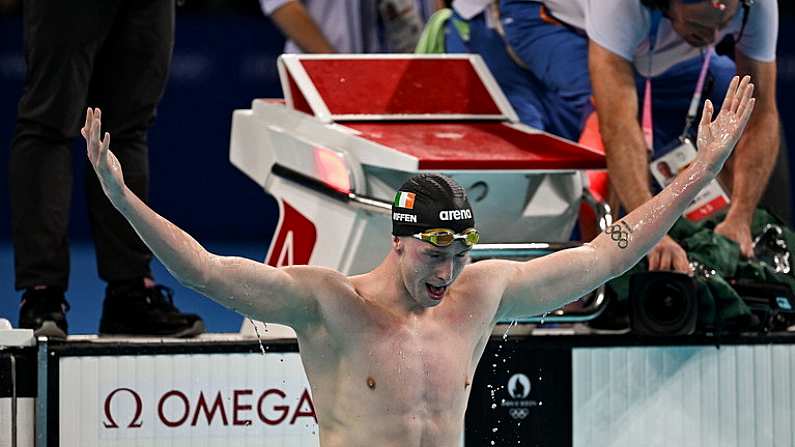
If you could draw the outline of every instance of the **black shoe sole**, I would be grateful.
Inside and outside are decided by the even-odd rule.
[[[54,339],[60,339],[65,340],[67,336],[66,332],[59,328],[54,321],[44,321],[40,327],[34,330],[34,337],[46,337]]]
[[[103,337],[158,337],[181,338],[188,338],[195,337],[207,331],[202,320],[198,320],[191,326],[172,333],[162,333],[158,334],[146,333],[130,333],[130,331],[122,331],[114,332],[102,331],[100,330],[99,335]]]

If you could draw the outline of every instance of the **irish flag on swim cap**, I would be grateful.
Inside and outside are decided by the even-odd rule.
[[[409,209],[413,209],[414,206],[415,194],[410,192],[398,191],[395,197],[393,206]]]

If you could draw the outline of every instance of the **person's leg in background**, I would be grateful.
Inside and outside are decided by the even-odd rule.
[[[536,92],[540,99],[539,109],[544,123],[543,130],[573,141],[579,141],[586,123],[587,116],[593,109],[590,100],[592,93],[588,68],[588,41],[585,35],[557,21],[546,13],[541,3],[521,0],[501,0],[499,4],[500,21],[508,44],[524,67],[525,76],[531,84],[530,90]],[[572,238],[590,240],[598,226],[592,222],[596,218],[589,210],[585,210],[581,226],[572,234]],[[589,173],[583,173],[583,182],[587,185]]]
[[[141,200],[148,200],[149,176],[147,133],[154,121],[157,106],[165,90],[174,42],[175,5],[173,0],[140,0],[122,4],[109,35],[97,57],[89,94],[89,104],[102,108],[105,130],[111,133],[113,150],[125,169],[125,183]],[[95,175],[86,175],[86,188],[91,226],[96,248],[99,277],[108,283],[99,332],[107,334],[190,336],[204,331],[203,324],[198,316],[180,313],[173,305],[170,290],[155,285],[150,269],[151,253],[124,218],[113,207],[103,192]]]
[[[52,2],[44,0],[28,0],[23,3],[24,38],[27,69],[23,95],[19,103],[16,129],[10,152],[9,169],[9,183],[11,198],[12,235],[15,259],[15,290],[24,290],[18,326],[34,329],[38,335],[61,337],[66,336],[67,326],[64,313],[68,306],[64,298],[69,276],[69,251],[67,235],[72,184],[71,144],[81,125],[96,52],[108,31],[116,2]]]
[[[590,109],[590,98],[592,93],[588,68],[588,41],[585,35],[559,23],[545,13],[543,7],[540,3],[521,0],[500,0],[500,18],[505,34],[505,39],[525,66],[533,87],[541,99],[543,118],[546,124],[544,130],[571,140],[577,141],[582,131],[586,114]]]
[[[521,122],[527,125],[543,130],[546,126],[545,118],[541,111],[542,103],[536,92],[526,70],[518,66],[510,57],[506,51],[505,43],[496,30],[488,25],[484,12],[467,20],[454,12],[452,17],[448,20],[445,29],[445,45],[446,53],[472,53],[480,55],[515,110]]]

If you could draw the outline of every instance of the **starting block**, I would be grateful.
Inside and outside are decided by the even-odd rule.
[[[254,100],[251,109],[234,111],[230,149],[230,161],[277,199],[281,215],[265,261],[272,266],[307,264],[326,266],[351,275],[365,272],[377,265],[389,250],[391,229],[390,206],[396,189],[409,177],[420,172],[442,172],[466,187],[483,243],[513,243],[567,240],[576,222],[583,189],[581,170],[605,168],[605,161],[602,153],[522,124],[480,57],[476,55],[282,55],[277,62],[285,100]]]

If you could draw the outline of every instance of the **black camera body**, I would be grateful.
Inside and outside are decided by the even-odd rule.
[[[629,307],[630,327],[633,333],[641,335],[687,335],[695,333],[698,328],[698,303],[696,280],[682,273],[656,271],[633,274],[630,278]],[[752,315],[735,326],[723,328],[731,331],[746,330],[765,332],[786,331],[788,327],[795,325],[795,295],[789,286],[783,284],[765,283],[744,280],[732,281],[731,285],[750,309]]]
[[[736,281],[731,283],[735,290],[758,319],[760,327],[758,329],[765,332],[783,331],[795,323],[795,296],[789,286],[783,284],[752,282],[754,281]]]
[[[696,331],[698,316],[698,300],[695,280],[686,274],[666,271],[635,273],[630,278],[630,290],[629,294],[630,308],[630,326],[633,333],[641,335],[687,335],[692,334]]]

